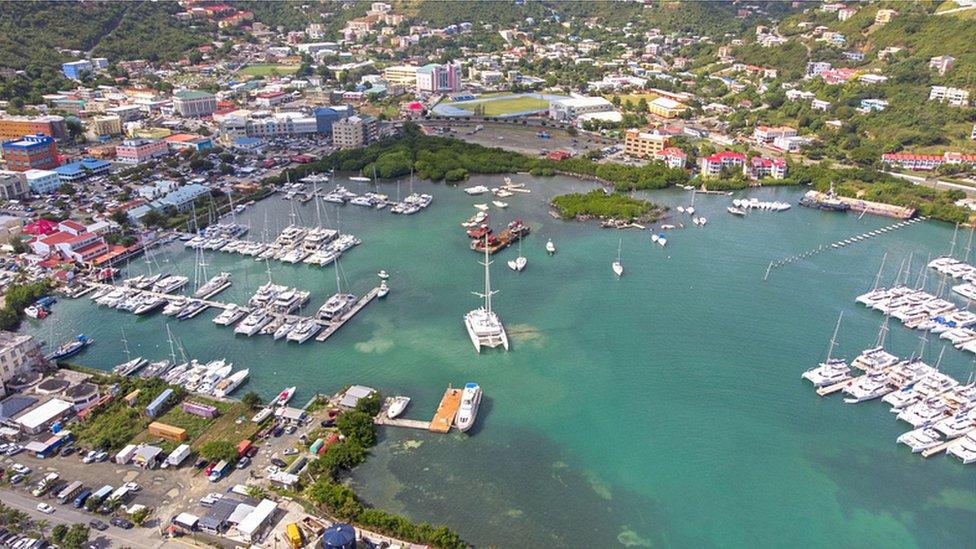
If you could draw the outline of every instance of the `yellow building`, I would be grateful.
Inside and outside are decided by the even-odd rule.
[[[625,136],[624,151],[626,155],[638,158],[649,158],[665,148],[669,145],[669,140],[668,136],[654,133],[642,132],[636,129],[628,129]]]
[[[386,67],[383,73],[383,79],[390,84],[403,86],[412,88],[416,86],[417,78],[417,67],[405,65]]]
[[[658,97],[648,103],[648,109],[650,113],[663,118],[672,118],[676,117],[688,107],[681,103],[665,97]]]
[[[107,116],[95,117],[91,119],[88,125],[90,133],[96,136],[112,136],[122,134],[121,120],[119,116]]]

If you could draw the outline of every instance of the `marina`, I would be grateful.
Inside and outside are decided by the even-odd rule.
[[[221,357],[251,372],[243,391],[256,390],[266,402],[286,386],[300,386],[298,400],[313,392],[333,393],[347,383],[368,383],[387,395],[406,394],[413,398],[401,420],[431,421],[449,383],[475,378],[488,391],[471,436],[443,435],[418,428],[383,428],[380,442],[348,481],[368,503],[434,523],[464,524],[464,537],[477,545],[544,546],[557,539],[564,545],[614,546],[635,536],[656,545],[748,545],[760,534],[791,542],[798,523],[806,524],[822,543],[842,546],[854,536],[884,545],[894,531],[909,545],[965,546],[971,531],[971,513],[941,494],[956,494],[971,481],[972,468],[946,451],[925,461],[895,440],[913,427],[895,418],[881,399],[854,405],[811,397],[811,386],[799,379],[803,366],[822,361],[840,309],[846,312],[832,357],[855,357],[874,340],[883,317],[877,311],[851,305],[851,298],[867,291],[885,251],[892,272],[901,258],[916,252],[912,283],[926,253],[941,254],[953,233],[950,225],[922,221],[791,265],[761,285],[756,274],[770,259],[888,227],[891,220],[794,207],[803,192],[787,188],[755,189],[742,196],[795,204],[789,211],[737,217],[727,214],[728,196],[698,194],[695,213],[709,217],[708,230],[669,232],[667,248],[648,248],[648,232],[600,230],[591,225],[553,220],[547,214],[552,195],[590,190],[591,184],[560,176],[528,181],[533,192],[511,201],[498,223],[521,217],[536,233],[521,245],[529,267],[518,273],[504,265],[519,256],[517,245],[494,255],[493,306],[502,316],[512,349],[474,352],[460,318],[479,303],[468,292],[479,287],[485,272],[457,223],[471,215],[471,196],[442,184],[416,183],[417,191],[438,195],[424,216],[386,216],[364,208],[343,208],[341,228],[368,243],[342,258],[343,290],[361,296],[376,285],[379,267],[387,269],[392,292],[382,305],[348,323],[322,346],[297,345],[270,338],[216,336],[211,321],[225,310],[211,306],[192,322],[175,322],[159,314],[136,316],[93,305],[89,299],[59,301],[52,318],[26,322],[31,331],[54,346],[81,332],[97,341],[72,360],[104,369],[126,361],[118,342],[123,323],[133,357],[164,358],[165,321],[194,357]],[[230,272],[234,284],[210,300],[243,305],[268,280],[266,263],[223,252],[207,258],[211,273]],[[274,284],[310,291],[309,316],[336,290],[333,273],[305,265],[270,261]],[[266,215],[287,225],[291,202],[272,199],[251,206],[236,222],[260,228]],[[175,243],[157,253],[164,271],[193,278],[195,253]],[[886,349],[899,357],[909,358],[918,345],[917,333],[892,320]],[[971,370],[971,355],[949,347],[939,369],[962,382]],[[702,501],[691,493],[709,493],[709,504],[731,510],[703,529],[688,522]],[[665,205],[688,205],[688,192],[667,190],[635,194]],[[617,280],[610,268],[621,237],[625,275]],[[472,176],[469,185],[499,186],[500,178]],[[943,341],[933,336],[926,353],[937,355]],[[299,205],[305,219],[314,219],[314,204]],[[487,513],[500,518],[490,526],[475,518]],[[551,238],[559,252],[547,256],[544,245]],[[60,338],[46,334],[54,319]]]

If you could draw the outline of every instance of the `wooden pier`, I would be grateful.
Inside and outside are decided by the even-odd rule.
[[[449,387],[445,392],[434,416],[429,426],[429,432],[445,433],[449,432],[454,422],[455,417],[461,404],[462,390]]]
[[[346,315],[335,321],[327,324],[325,328],[315,337],[316,341],[325,341],[376,297],[379,291],[379,287],[375,287],[364,296],[358,300],[354,306]]]

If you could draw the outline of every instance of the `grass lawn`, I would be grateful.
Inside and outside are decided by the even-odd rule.
[[[226,411],[212,422],[201,435],[190,444],[195,450],[210,441],[219,440],[227,440],[236,444],[244,438],[251,438],[259,429],[258,425],[250,421],[253,412],[245,407],[242,403],[236,402],[230,404]],[[241,423],[237,422],[238,418],[242,418]]]
[[[275,72],[282,75],[293,74],[301,67],[297,65],[260,64],[262,65],[251,65],[244,68],[239,71],[242,74],[254,76],[267,76]]]
[[[252,436],[259,428],[249,420],[252,414],[239,402],[214,401],[209,399],[191,396],[186,399],[218,407],[219,415],[214,419],[208,419],[185,412],[177,405],[155,420],[163,423],[187,430],[188,443],[195,449],[212,440],[227,440],[235,444],[241,440]],[[180,444],[169,441],[161,441],[146,430],[142,430],[132,441],[133,444],[158,442],[165,452],[170,452]],[[236,422],[242,415],[245,419],[239,426]]]
[[[632,93],[630,94],[616,94],[620,99],[621,104],[628,100],[629,100],[636,105],[643,97],[648,103],[660,96],[654,93]],[[605,96],[605,98],[612,101],[615,94]]]
[[[497,116],[528,111],[548,109],[549,101],[531,96],[523,96],[504,99],[500,99],[488,101],[482,101],[478,100],[453,103],[447,105],[467,110],[473,110],[476,104],[484,105],[485,112],[485,116]]]

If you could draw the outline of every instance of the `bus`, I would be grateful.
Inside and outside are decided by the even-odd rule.
[[[64,504],[76,496],[83,488],[83,484],[79,481],[75,481],[71,483],[58,494],[58,499],[59,503]]]
[[[111,485],[105,485],[91,495],[88,499],[93,500],[97,504],[102,502],[114,489]]]

